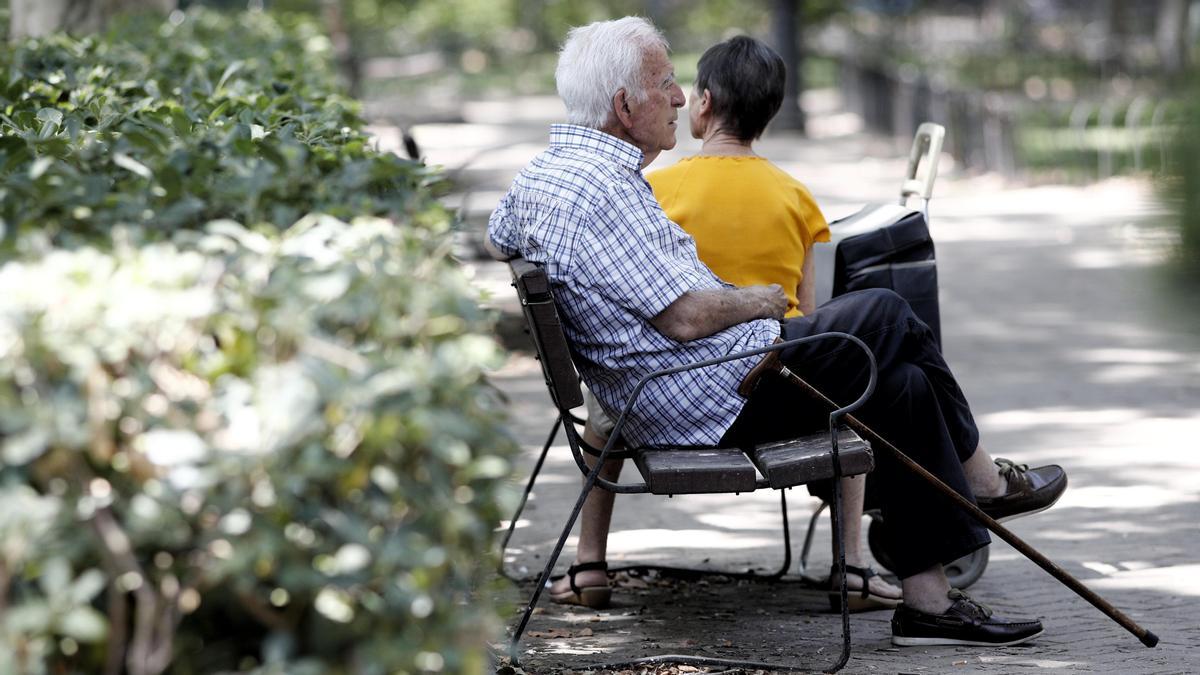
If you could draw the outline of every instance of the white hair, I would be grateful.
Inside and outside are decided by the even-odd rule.
[[[610,122],[614,95],[622,88],[635,101],[644,101],[647,95],[642,69],[647,51],[660,47],[666,51],[668,44],[662,33],[647,19],[633,16],[615,20],[598,22],[572,29],[560,51],[555,75],[558,94],[565,104],[568,123],[600,129]]]

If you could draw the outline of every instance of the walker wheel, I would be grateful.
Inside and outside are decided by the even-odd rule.
[[[951,587],[965,589],[977,581],[984,573],[988,564],[990,547],[985,546],[944,566],[945,571]],[[892,567],[891,560],[884,545],[884,530],[885,524],[882,516],[878,510],[867,511],[871,519],[868,531],[868,545],[873,556],[880,565],[890,571]]]

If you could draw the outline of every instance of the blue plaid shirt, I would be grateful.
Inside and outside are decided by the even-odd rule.
[[[641,173],[642,151],[602,131],[558,123],[551,128],[550,147],[524,168],[491,216],[487,232],[499,250],[545,265],[582,378],[611,415],[620,411],[640,378],[649,372],[770,344],[780,333],[779,321],[756,320],[734,326],[707,337],[680,344],[658,332],[649,321],[687,291],[728,287],[698,260],[694,239],[667,218]],[[716,445],[746,403],[734,390],[758,359],[749,358],[656,379],[643,390],[621,434],[631,443],[639,445]]]

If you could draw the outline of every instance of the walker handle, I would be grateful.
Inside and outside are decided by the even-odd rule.
[[[910,197],[917,196],[927,204],[932,195],[933,186],[937,176],[938,163],[945,136],[945,128],[941,125],[926,121],[918,127],[910,152],[905,179],[900,189],[900,205],[906,206]],[[925,178],[919,180],[916,174],[923,158],[926,164]]]

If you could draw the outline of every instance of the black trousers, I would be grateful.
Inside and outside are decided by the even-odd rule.
[[[864,341],[876,357],[879,376],[874,394],[855,416],[959,493],[974,501],[962,465],[978,447],[979,435],[967,401],[939,351],[930,329],[914,314],[906,301],[891,290],[872,289],[838,296],[809,315],[782,321],[782,339],[792,339],[830,331],[849,333]],[[877,448],[870,490],[880,503],[886,525],[886,542],[895,572],[902,579],[941,563],[946,564],[991,542],[986,529],[885,451]],[[775,375],[763,377],[721,445],[744,446],[787,438],[828,426],[828,410],[794,385]],[[842,406],[860,397],[869,376],[869,365],[860,348],[844,340],[826,339],[785,349],[781,355],[786,366]]]

